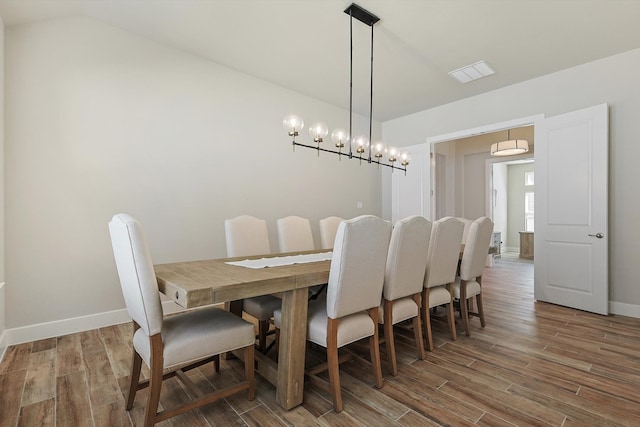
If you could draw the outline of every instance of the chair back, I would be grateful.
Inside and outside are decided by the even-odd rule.
[[[482,275],[486,261],[489,247],[493,230],[493,222],[487,217],[480,217],[471,224],[460,266],[460,278],[464,280],[472,280]]]
[[[281,252],[292,252],[314,250],[315,248],[310,221],[308,219],[297,216],[286,216],[288,217],[278,219],[276,224],[278,237],[279,247]]]
[[[457,219],[464,224],[464,227],[461,242],[463,244],[465,244],[468,237],[469,230],[471,225],[473,222],[473,220],[461,217],[457,217],[456,219]]]
[[[126,214],[116,214],[109,223],[109,228],[114,256],[122,290],[127,310],[131,318],[137,323],[148,337],[161,332],[163,316],[159,293],[153,265],[142,228],[136,219]]]
[[[449,284],[455,281],[456,274],[460,253],[460,249],[464,224],[457,219],[452,217],[446,217],[434,222],[432,227],[431,236],[428,252],[426,272],[424,283],[424,287],[429,288],[437,286]]]
[[[321,244],[321,249],[331,249],[333,248],[336,235],[338,227],[343,218],[335,216],[330,216],[319,221]]]
[[[225,220],[225,233],[227,253],[227,257],[234,257],[260,255],[271,253],[267,225],[265,220],[256,218],[248,215],[243,215],[230,219]]]
[[[383,291],[383,297],[387,300],[392,301],[421,292],[425,275],[432,224],[422,216],[412,216],[397,222],[392,231],[388,253]]]
[[[391,224],[373,215],[364,215],[348,220],[342,221],[338,228],[335,240],[327,289],[327,316],[334,319],[379,306],[381,298],[384,280],[385,268],[391,232]]]

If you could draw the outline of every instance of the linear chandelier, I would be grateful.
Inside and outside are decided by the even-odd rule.
[[[292,142],[293,150],[298,146],[317,150],[319,157],[320,151],[337,154],[339,161],[344,156],[350,159],[358,159],[361,164],[363,159],[368,163],[389,167],[392,171],[398,168],[406,173],[407,167],[411,159],[410,153],[391,146],[387,147],[382,141],[371,143],[372,134],[373,82],[373,42],[374,24],[380,21],[378,17],[354,3],[343,11],[350,16],[350,75],[349,108],[349,131],[339,128],[332,131],[331,137],[336,149],[321,148],[320,144],[324,142],[329,132],[326,124],[319,122],[312,124],[309,128],[310,135],[316,145],[310,145],[295,141],[304,127],[304,119],[294,114],[287,115],[283,120],[283,125],[289,136],[293,138]],[[353,127],[353,18],[358,20],[371,28],[371,54],[370,77],[369,136],[361,135],[351,139]],[[349,151],[343,151],[346,143]]]

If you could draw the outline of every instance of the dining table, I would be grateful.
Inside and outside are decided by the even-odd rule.
[[[154,266],[156,276],[160,292],[185,309],[226,302],[230,310],[240,315],[242,311],[242,299],[269,294],[279,295],[282,299],[282,322],[279,334],[278,363],[256,351],[256,371],[264,378],[276,386],[276,400],[284,409],[289,410],[302,403],[303,395],[308,300],[310,287],[327,283],[329,275],[331,253],[325,250],[246,257],[216,259],[159,264]],[[307,261],[290,264],[256,268],[243,265],[245,260],[256,261],[266,260],[281,264],[283,259],[298,259],[309,256],[315,257],[320,253],[320,261]]]
[[[270,294],[282,296],[282,312],[277,363],[260,352],[256,352],[256,372],[276,386],[276,401],[286,410],[292,409],[303,402],[304,375],[309,287],[328,283],[331,253],[325,250],[275,254],[249,257],[226,258],[158,264],[154,266],[159,291],[181,307],[187,309],[214,304],[226,303],[226,307],[238,315],[242,316],[242,299]],[[325,260],[278,265],[283,259],[322,255]],[[246,262],[263,263],[273,261],[271,266],[247,267]],[[495,253],[495,248],[490,247],[488,253]],[[462,258],[464,244],[459,252]]]

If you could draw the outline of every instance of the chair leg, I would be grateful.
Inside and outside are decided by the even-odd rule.
[[[456,329],[455,318],[453,302],[450,302],[447,306],[447,315],[451,336],[452,340],[455,341],[457,340],[457,333]]]
[[[383,384],[379,346],[378,327],[378,320],[379,310],[377,306],[373,308],[369,309],[369,315],[373,321],[374,325],[374,332],[370,340],[370,352],[371,360],[374,370],[374,374],[376,382],[376,388],[382,388]]]
[[[424,332],[425,332],[427,343],[427,349],[432,352],[434,348],[431,328],[431,324],[429,302],[429,288],[424,288],[422,294],[422,311]]]
[[[469,313],[467,304],[468,304],[466,293],[466,281],[462,280],[460,282],[460,305],[461,315],[466,336],[470,336]]]
[[[214,368],[214,372],[219,373],[220,369],[220,355],[216,355],[213,361]]]
[[[426,356],[423,343],[422,326],[420,318],[420,310],[418,310],[418,315],[413,318],[413,327],[416,346],[418,357],[420,360],[424,360]],[[421,293],[413,294],[413,298],[418,308],[420,308],[421,304]]]
[[[144,427],[151,427],[156,424],[157,409],[159,401],[163,377],[163,359],[162,350],[163,346],[162,341],[161,334],[159,333],[150,337],[151,345],[151,353],[149,387],[149,395],[145,414]]]
[[[127,397],[126,406],[126,410],[132,409],[139,382],[140,374],[141,370],[142,360],[139,354],[134,349],[133,351],[132,366],[130,378],[130,383]]]
[[[485,327],[485,321],[483,308],[482,301],[482,276],[480,276],[476,278],[476,280],[480,286],[481,291],[480,292],[476,297],[476,299],[478,307],[478,312],[482,328],[483,327]]]
[[[126,410],[130,410],[133,406],[134,401],[135,397],[138,387],[140,375],[141,370],[142,360],[139,354],[133,349],[132,363],[132,367],[130,377],[130,383],[127,398],[126,406]],[[133,334],[141,327],[135,322],[133,322]]]
[[[393,302],[385,299],[383,303],[384,305],[384,323],[383,327],[385,339],[385,343],[389,365],[389,367],[393,376],[397,376],[398,373],[394,339],[393,328],[392,309],[393,311]]]
[[[251,401],[255,399],[255,387],[254,372],[255,368],[254,355],[254,345],[249,346],[245,347],[244,357],[245,373],[245,377],[248,383],[248,394],[247,398]]]
[[[337,328],[338,324],[337,319],[327,318],[327,361],[330,385],[330,391],[334,407],[334,410],[337,414],[343,410],[343,405],[340,386],[339,371],[339,365],[337,341]]]
[[[266,348],[266,339],[267,333],[269,329],[269,325],[268,320],[260,320],[258,323],[258,348],[261,352],[262,351]]]

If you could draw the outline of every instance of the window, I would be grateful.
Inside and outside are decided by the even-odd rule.
[[[529,231],[534,232],[534,192],[525,192],[525,231]]]
[[[534,184],[534,172],[525,172],[524,177],[525,175],[525,186],[533,186]]]

